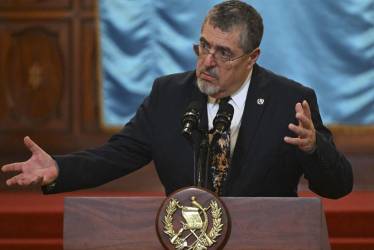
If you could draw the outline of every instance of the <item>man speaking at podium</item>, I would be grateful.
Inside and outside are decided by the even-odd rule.
[[[352,190],[353,180],[351,166],[344,156],[336,150],[330,131],[323,125],[318,108],[316,96],[313,90],[261,67],[256,62],[260,55],[260,44],[263,32],[262,18],[253,7],[241,1],[234,0],[223,2],[213,7],[209,12],[202,25],[200,39],[194,49],[197,56],[196,71],[163,76],[155,80],[151,93],[144,101],[131,121],[118,133],[112,136],[107,143],[99,147],[61,156],[50,156],[27,136],[24,142],[33,154],[27,162],[7,164],[1,168],[5,172],[14,171],[18,174],[6,181],[8,185],[27,185],[36,183],[41,184],[44,193],[56,193],[98,186],[136,170],[153,160],[158,174],[167,194],[183,187],[192,186],[194,182],[194,160],[192,147],[181,134],[181,118],[191,102],[201,104],[201,117],[200,126],[207,130],[213,128],[213,121],[219,108],[219,101],[224,98],[232,105],[234,111],[227,142],[220,145],[226,145],[227,153],[218,152],[220,158],[219,165],[210,164],[207,171],[212,184],[207,186],[221,196],[297,196],[297,187],[300,178],[303,174],[308,181],[310,189],[322,197],[338,198],[347,194]]]

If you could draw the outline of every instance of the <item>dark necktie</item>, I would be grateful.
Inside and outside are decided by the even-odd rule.
[[[210,146],[210,168],[212,175],[212,183],[214,192],[218,195],[222,195],[222,186],[227,176],[228,171],[230,164],[230,128],[222,134],[212,134],[212,140]],[[220,104],[224,102],[229,102],[230,97],[220,100]]]

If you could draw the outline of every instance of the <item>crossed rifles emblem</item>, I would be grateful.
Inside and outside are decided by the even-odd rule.
[[[166,208],[165,216],[163,221],[164,227],[164,232],[169,236],[170,242],[177,250],[187,249],[188,250],[206,250],[216,242],[215,239],[219,236],[223,226],[221,217],[222,213],[222,209],[218,206],[217,201],[211,200],[209,205],[206,209],[200,204],[193,195],[191,198],[191,206],[182,206],[177,199],[171,199]],[[184,221],[180,221],[180,229],[176,232],[174,231],[173,216],[177,209],[181,209],[181,214]],[[209,223],[209,209],[212,218],[211,229],[207,234]]]

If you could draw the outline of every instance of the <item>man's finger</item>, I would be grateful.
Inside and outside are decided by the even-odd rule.
[[[290,144],[301,147],[306,146],[308,142],[306,139],[296,138],[286,136],[285,138],[284,136],[284,141],[289,144]]]
[[[295,112],[298,113],[303,113],[304,111],[301,103],[299,101],[297,104],[296,102],[295,108]]]
[[[23,186],[27,186],[31,184],[32,183],[31,180],[24,178],[20,179],[19,179],[17,183],[18,185]]]
[[[39,176],[35,175],[25,174],[24,173],[21,179],[22,185],[28,185],[41,183],[41,182],[43,178]]]
[[[310,115],[309,116],[308,116],[306,112],[309,112],[309,115],[310,113],[309,106],[305,112],[303,105],[305,105],[304,102],[308,105],[306,101],[304,99],[303,104],[299,102],[297,104],[296,102],[295,109],[296,114],[295,116],[298,121],[299,121],[299,125],[301,125],[306,128],[311,128],[313,127],[311,117],[310,119]]]
[[[38,184],[42,182],[43,178],[44,177],[37,176],[35,175],[23,174],[24,173],[17,175],[7,180],[6,183],[9,186],[15,185],[26,186],[32,184]]]
[[[28,147],[30,151],[34,154],[34,153],[43,152],[43,151],[34,141],[33,142],[29,136],[26,136],[24,139],[24,144]]]
[[[303,127],[308,129],[312,128],[312,123],[311,119],[306,116],[305,113],[296,113],[296,118],[299,122],[299,125],[303,126]]]
[[[310,107],[307,101],[305,99],[302,103],[302,107],[305,114],[309,119],[312,119],[310,108]]]
[[[302,127],[298,126],[295,125],[291,123],[292,124],[289,124],[288,128],[297,135],[302,138],[304,138],[308,136],[308,133],[306,129]]]
[[[287,143],[294,145],[297,145],[298,146],[300,142],[301,139],[299,138],[294,138],[286,136],[285,138],[284,136],[284,141]]]
[[[6,179],[6,183],[9,187],[10,186],[17,184],[20,178],[21,174],[17,175],[7,180]]]
[[[18,171],[22,171],[22,169],[23,163],[13,163],[11,164],[7,164],[2,167],[1,170],[4,172]]]

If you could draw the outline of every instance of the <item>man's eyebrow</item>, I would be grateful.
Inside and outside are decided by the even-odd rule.
[[[231,49],[232,48],[230,48],[226,46],[217,45],[216,48],[219,50],[223,51],[227,51],[231,53],[233,53]],[[203,42],[208,44],[211,45],[204,37],[200,37],[200,42]]]

